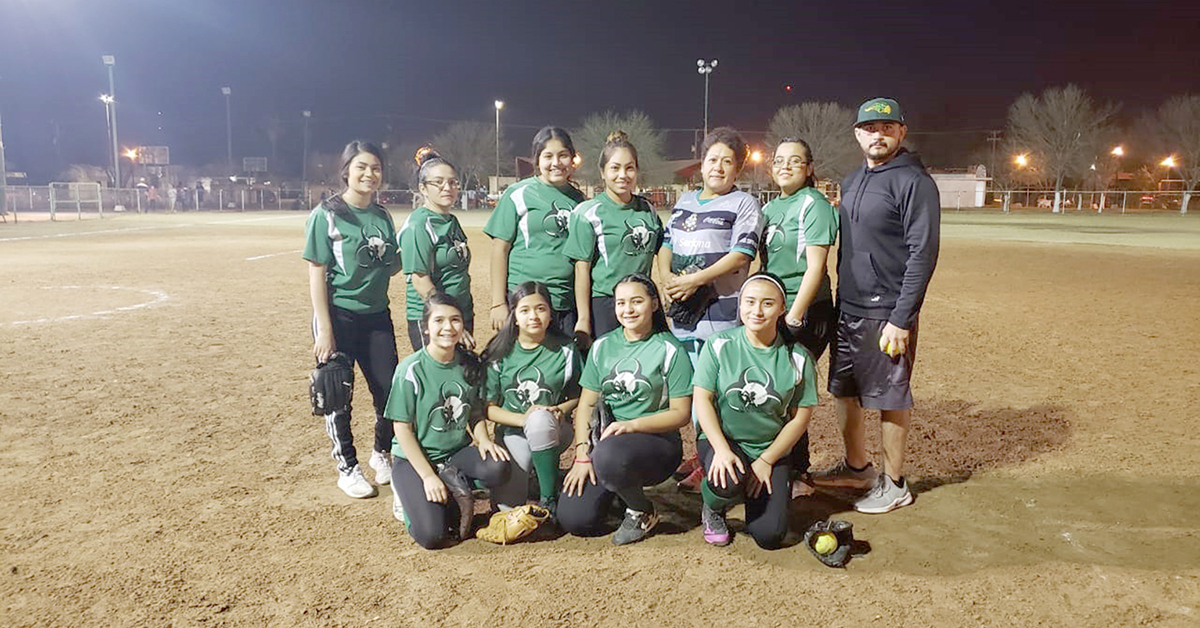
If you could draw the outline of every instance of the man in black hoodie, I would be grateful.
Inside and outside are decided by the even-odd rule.
[[[906,437],[913,403],[909,382],[915,358],[919,312],[939,254],[940,200],[936,185],[917,156],[900,147],[908,130],[897,101],[874,97],[860,106],[854,132],[865,156],[865,165],[844,179],[841,190],[838,272],[839,323],[830,365],[829,390],[835,396],[846,451],[845,458],[830,470],[813,475],[814,484],[871,488],[854,506],[859,512],[881,514],[912,503],[912,495],[902,473]],[[865,447],[863,408],[881,410],[885,473],[876,473]]]

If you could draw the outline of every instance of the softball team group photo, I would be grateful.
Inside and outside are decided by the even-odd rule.
[[[619,546],[651,536],[663,516],[648,488],[673,480],[680,491],[699,494],[700,533],[708,544],[723,546],[735,541],[729,510],[744,503],[743,533],[765,550],[783,547],[796,515],[790,504],[825,489],[851,491],[853,510],[878,515],[913,504],[914,492],[904,478],[904,453],[913,399],[909,384],[916,357],[919,314],[938,256],[940,213],[937,189],[917,156],[902,146],[908,128],[898,101],[873,97],[860,105],[853,132],[863,152],[863,165],[844,180],[836,208],[816,186],[813,150],[803,137],[781,137],[768,160],[779,195],[765,205],[736,185],[750,152],[738,131],[724,126],[708,132],[700,147],[700,188],[681,195],[672,207],[656,207],[639,194],[639,153],[624,131],[613,129],[595,163],[581,165],[569,133],[551,125],[534,134],[530,155],[536,173],[507,187],[484,226],[488,250],[472,250],[455,212],[462,186],[461,172],[432,146],[417,153],[414,209],[400,225],[376,199],[386,170],[383,150],[369,141],[350,142],[342,154],[342,190],[321,201],[308,217],[303,251],[312,306],[312,354],[317,364],[352,364],[367,384],[375,419],[369,455],[353,437],[351,401],[320,410],[336,467],[336,486],[350,498],[369,498],[391,489],[393,516],[417,544],[431,550],[474,537],[475,500],[487,498],[493,520],[525,521],[520,537],[541,524],[573,536],[608,536]],[[808,427],[823,394],[833,396],[845,452],[831,468],[810,469]],[[400,360],[390,300],[396,282],[403,283],[405,332],[413,353]],[[865,410],[878,411],[882,430],[882,469],[867,450]],[[490,266],[490,302],[474,302],[470,269],[482,259]],[[589,199],[572,182],[576,167],[598,168],[604,187]],[[817,361],[829,350],[829,370],[818,376]],[[350,368],[336,386],[354,386]],[[836,290],[828,270],[836,264]]]

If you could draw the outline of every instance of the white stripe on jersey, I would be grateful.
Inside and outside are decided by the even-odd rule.
[[[791,360],[796,372],[796,379],[795,383],[798,387],[803,381],[804,366],[806,361],[806,352],[802,350],[798,351],[793,349],[790,354]]]
[[[598,215],[598,211],[601,205],[600,201],[593,199],[580,208],[583,213],[584,218],[591,224],[596,240],[596,247],[597,251],[604,262],[606,267],[609,263],[607,249],[603,236],[603,225]]]
[[[331,211],[326,210],[325,215],[328,227],[327,235],[331,242],[331,247],[337,267],[344,273],[348,272],[345,266],[343,251],[343,236],[335,227],[335,217]]]
[[[804,222],[807,210],[816,202],[812,196],[806,195],[798,219],[798,233],[797,240],[796,261],[799,261],[804,254],[807,246]]]
[[[518,219],[518,227],[524,240],[525,247],[528,248],[530,243],[528,220],[529,209],[524,199],[524,195],[528,185],[521,185],[513,194],[511,198],[515,206]]]

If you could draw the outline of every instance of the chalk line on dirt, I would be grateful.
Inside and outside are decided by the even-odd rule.
[[[141,293],[153,297],[145,302],[82,314],[78,314],[10,322],[10,326],[51,323],[90,318],[95,318],[118,313],[127,312],[160,305],[170,300],[170,296],[162,291],[151,289],[135,288],[120,286],[53,286],[42,288],[48,290],[78,290],[82,289],[121,290]]]

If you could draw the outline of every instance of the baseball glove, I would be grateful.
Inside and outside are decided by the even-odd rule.
[[[702,317],[711,303],[716,300],[716,292],[710,285],[703,285],[692,296],[684,300],[673,301],[668,308],[666,313],[668,317],[681,327],[692,328]]]
[[[354,382],[353,366],[348,356],[336,351],[328,361],[320,364],[313,371],[310,378],[310,399],[313,415],[322,416],[337,412],[343,412],[349,409],[352,398]]]
[[[445,484],[452,500],[456,503],[459,513],[459,520],[456,532],[460,540],[469,538],[474,514],[474,498],[470,479],[458,468],[448,463],[438,464],[437,470],[438,476]]]
[[[848,521],[817,521],[805,532],[804,543],[818,560],[829,567],[842,568],[849,562],[854,541],[852,526]]]
[[[539,526],[550,518],[551,514],[549,510],[541,506],[533,504],[527,504],[516,508],[494,514],[486,527],[476,531],[476,538],[489,542],[504,545],[514,542],[532,534]]]
[[[601,397],[597,399],[593,408],[593,412],[589,424],[591,447],[594,448],[599,442],[604,431],[608,426],[616,420],[608,403]]]

